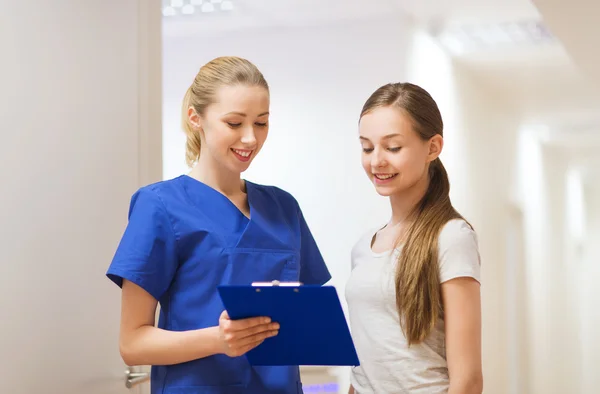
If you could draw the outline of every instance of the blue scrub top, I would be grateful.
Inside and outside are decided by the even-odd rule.
[[[212,188],[184,174],[174,179],[153,184],[140,189],[132,196],[129,213],[129,223],[106,275],[120,287],[124,278],[137,284],[158,300],[161,306],[158,327],[174,331],[194,330],[218,325],[218,319],[224,308],[217,292],[217,285],[247,285],[255,281],[299,281],[305,284],[325,284],[331,277],[297,202],[290,194],[276,187],[259,185],[246,181],[247,196],[251,214],[249,219],[224,195]],[[232,358],[225,355],[216,355],[172,366],[152,366],[151,394],[173,394],[302,393],[298,366],[251,367],[244,356]]]

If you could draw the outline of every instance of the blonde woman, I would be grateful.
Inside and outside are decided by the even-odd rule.
[[[367,175],[380,195],[389,197],[393,214],[387,224],[367,232],[352,249],[352,272],[346,290],[351,328],[361,365],[352,370],[350,394],[382,393],[465,394],[482,393],[480,282],[480,263],[476,233],[453,207],[450,200],[448,176],[439,157],[443,147],[443,121],[435,100],[423,89],[408,82],[384,85],[374,92],[364,105],[359,122],[359,136],[362,147],[362,164]]]
[[[153,394],[302,393],[298,367],[251,367],[243,354],[278,333],[278,324],[264,317],[232,321],[224,310],[216,289],[220,284],[245,285],[257,281],[300,281],[307,284],[322,284],[330,280],[330,275],[296,200],[291,195],[276,187],[259,185],[240,178],[265,144],[269,128],[269,88],[261,72],[249,61],[235,57],[216,58],[202,67],[185,95],[183,106],[183,127],[187,136],[187,162],[192,168],[189,174],[143,187],[135,193],[131,201],[128,225],[107,274],[109,278],[122,288],[122,316],[120,332],[120,347],[123,360],[130,365],[152,365],[151,390]],[[155,312],[159,302],[161,306],[159,322],[155,327]]]

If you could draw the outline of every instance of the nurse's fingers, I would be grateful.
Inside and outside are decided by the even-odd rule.
[[[231,357],[238,357],[244,355],[245,353],[261,344],[266,338],[271,337],[277,335],[278,330],[270,330],[272,331],[263,332],[246,338],[227,341],[225,341],[225,354]]]
[[[270,337],[276,336],[278,334],[278,330],[272,330],[250,336],[242,339],[236,343],[236,347],[241,354],[244,354],[251,349],[259,345],[266,339]]]
[[[219,320],[230,320],[229,316],[226,310],[224,310],[221,315],[220,314]]]
[[[220,320],[220,324],[224,330],[224,331],[229,332],[241,331],[246,330],[250,328],[270,323],[270,318],[264,317],[254,317],[256,318],[251,318],[236,320],[232,320],[226,319]]]
[[[278,323],[271,323],[269,324],[262,324],[257,326],[251,327],[245,330],[236,332],[236,336],[240,339],[250,337],[254,336],[254,335],[270,331],[277,331],[280,327]]]

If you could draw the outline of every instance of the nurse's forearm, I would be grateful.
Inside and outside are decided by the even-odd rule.
[[[150,326],[142,326],[129,334],[127,338],[121,338],[121,355],[125,363],[130,366],[139,365],[173,365],[222,353],[222,343],[219,337],[219,326],[202,329],[187,331],[169,331]]]

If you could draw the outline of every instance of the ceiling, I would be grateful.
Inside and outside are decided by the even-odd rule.
[[[597,49],[600,36],[600,27],[596,19],[600,13],[600,2],[584,0],[571,0],[567,2],[559,0],[534,0],[534,1],[546,24],[560,40],[566,52],[573,61],[586,77],[585,81],[588,92],[600,90],[600,53]],[[591,99],[588,105],[590,109],[595,109],[596,115],[575,119],[572,123],[573,127],[565,129],[551,142],[565,145],[569,151],[574,162],[584,168],[584,173],[589,181],[597,184],[600,177],[600,123],[597,119],[600,115],[600,101]]]
[[[535,0],[535,4],[527,0],[286,0],[234,0],[234,11],[164,19],[164,34],[171,36],[195,34],[207,35],[248,28],[310,26],[397,16],[401,20],[407,18],[438,36],[451,29],[479,26],[496,26],[503,23],[537,21],[549,28],[551,35],[543,40],[526,40],[514,45],[487,45],[465,53],[449,53],[482,84],[501,98],[527,123],[545,126],[549,130],[548,141],[557,144],[570,144],[571,150],[580,145],[587,147],[585,155],[596,154],[590,146],[600,146],[600,52],[594,50],[600,37],[600,31],[594,19],[600,12],[600,3],[586,0]],[[597,78],[598,85],[590,84],[590,77]]]
[[[596,50],[600,36],[600,28],[598,24],[598,17],[600,13],[600,2],[585,0],[572,0],[568,2],[560,0],[532,0],[540,11],[546,23],[560,39],[569,54],[583,71],[600,86],[600,52]]]
[[[535,18],[539,16],[536,7],[526,0],[450,0],[446,1],[432,0],[390,0],[406,12],[414,17],[418,22],[441,21],[447,24],[456,25],[456,24],[491,23],[510,22],[515,20]]]
[[[600,91],[581,70],[581,65],[575,62],[569,47],[563,45],[562,29],[569,31],[573,37],[569,41],[580,43],[572,26],[578,22],[581,30],[581,21],[570,20],[560,23],[560,15],[572,7],[566,6],[564,1],[554,0],[537,0],[538,3],[562,3],[563,9],[556,11],[557,22],[549,25],[534,4],[526,0],[454,0],[443,2],[432,0],[398,0],[409,14],[413,15],[416,22],[437,30],[455,26],[496,25],[500,23],[538,20],[548,27],[554,37],[546,41],[521,43],[513,46],[491,45],[466,54],[455,54],[454,57],[485,85],[507,101],[522,116],[524,123],[545,124],[555,133],[565,133],[572,129],[597,128],[600,133]],[[594,46],[579,45],[582,59],[587,54],[598,52],[588,50]],[[600,57],[596,55],[596,63],[590,63],[589,68],[597,71],[600,81]],[[580,14],[590,15],[590,7],[580,5]],[[591,14],[600,16],[600,3],[597,3],[598,11]],[[597,32],[595,39],[600,38],[600,30],[594,26]],[[582,3],[587,0],[576,0]],[[585,58],[582,63],[590,60]]]
[[[600,28],[595,20],[600,13],[600,2],[591,2],[587,0],[536,0],[532,2],[525,0],[454,0],[443,2],[432,0],[399,0],[405,11],[412,15],[415,21],[436,31],[447,27],[486,24],[496,24],[514,21],[537,20],[547,27],[554,39],[527,43],[523,45],[490,47],[469,53],[453,56],[461,63],[483,84],[500,96],[519,113],[524,123],[543,127],[546,131],[544,143],[562,148],[576,166],[581,167],[588,181],[600,180],[600,52],[596,51],[600,37]]]
[[[401,11],[396,5],[394,0],[232,0],[235,9],[225,12],[217,12],[209,14],[198,13],[197,15],[165,18],[164,29],[165,34],[170,36],[194,34],[213,35],[231,31],[251,28],[308,26],[378,18],[395,13],[401,16]],[[163,0],[163,4],[168,4],[170,0]],[[212,0],[218,4],[220,0]]]

